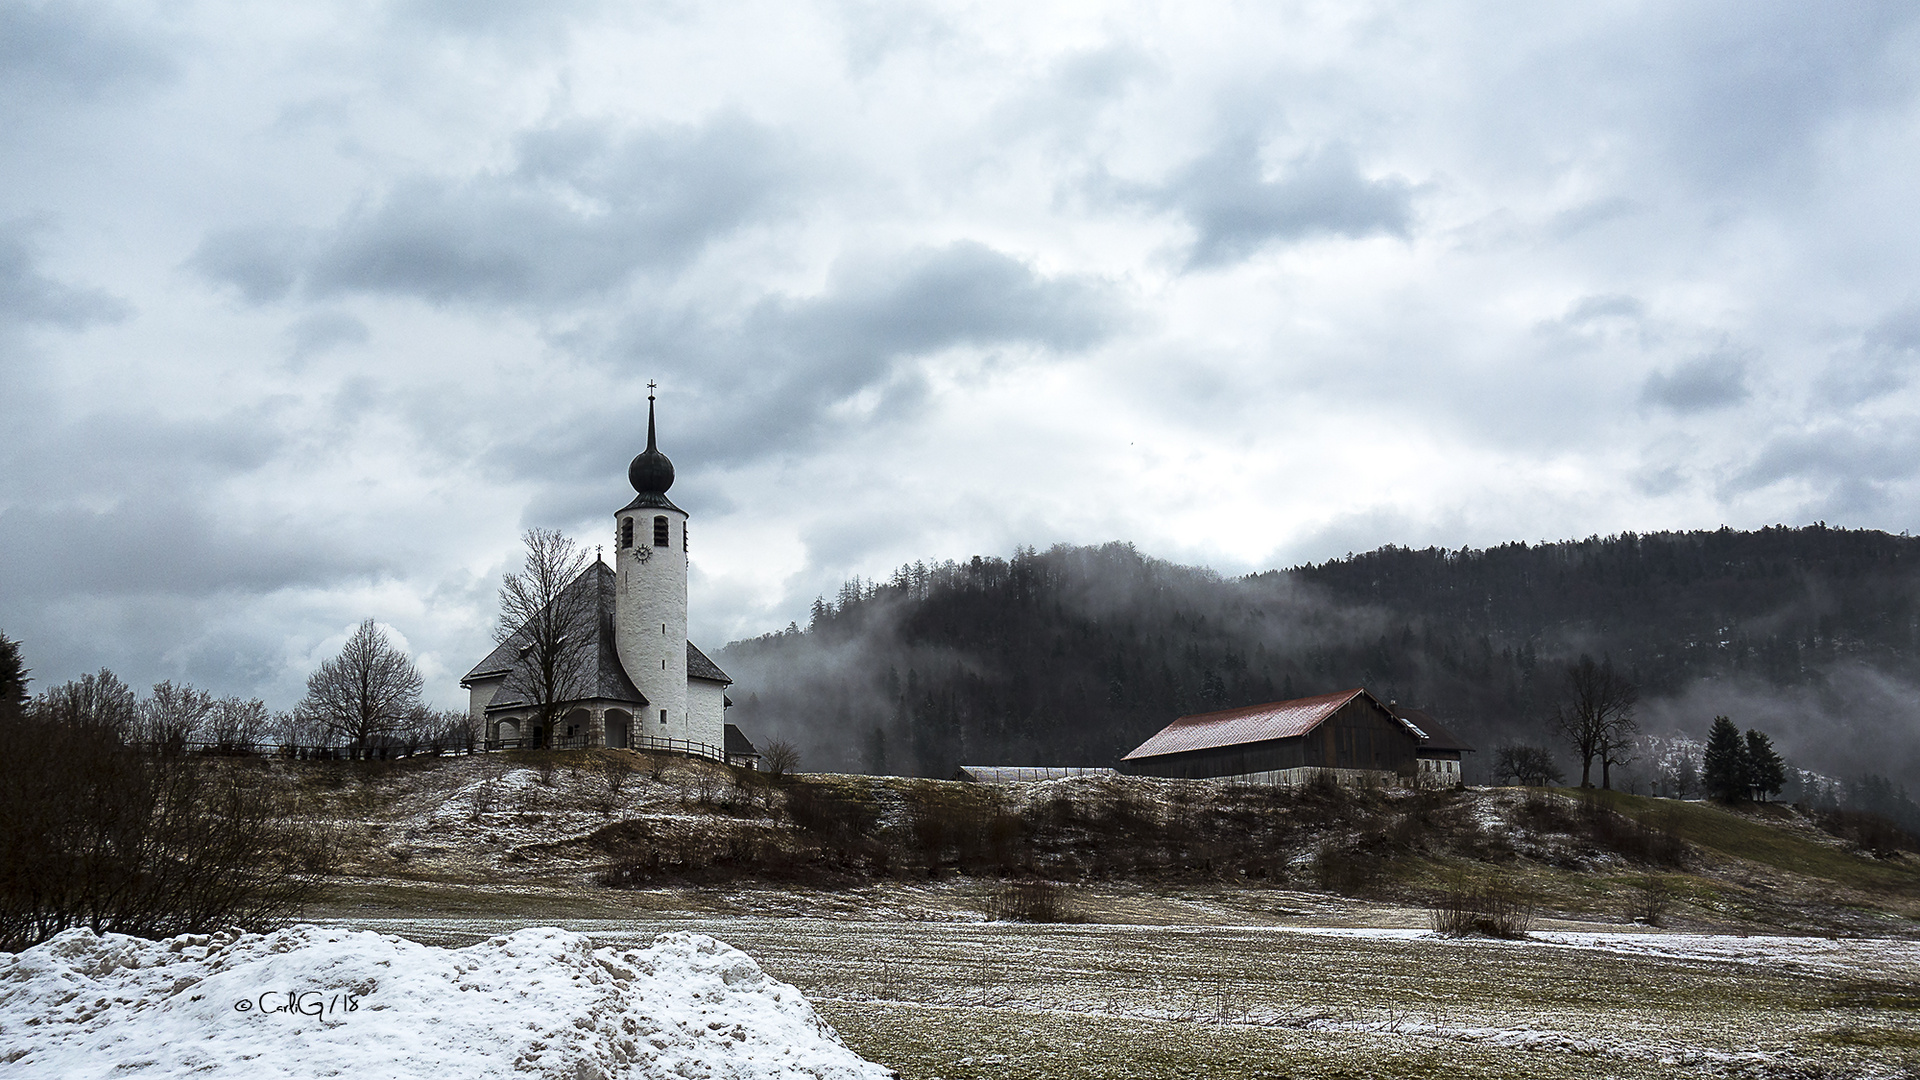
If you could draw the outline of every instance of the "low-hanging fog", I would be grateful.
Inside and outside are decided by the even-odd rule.
[[[1582,653],[1609,658],[1640,687],[1639,719],[1646,734],[1702,737],[1716,714],[1768,732],[1792,765],[1841,777],[1880,773],[1905,783],[1920,772],[1920,539],[1818,528],[1657,535],[1455,552],[1386,549],[1323,564],[1236,578],[1152,559],[1121,543],[900,569],[887,582],[852,582],[816,604],[810,626],[730,644],[719,657],[737,681],[733,719],[757,739],[796,742],[809,768],[950,774],[959,764],[1110,765],[1150,733],[1184,713],[1364,686],[1381,698],[1425,708],[1479,748],[1468,775],[1481,778],[1495,748],[1510,741],[1555,745],[1545,719],[1562,698],[1564,666]],[[1618,773],[1624,784],[1648,783],[1651,759]]]

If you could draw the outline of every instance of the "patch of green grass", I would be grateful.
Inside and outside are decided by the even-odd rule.
[[[1876,860],[1858,856],[1756,818],[1770,816],[1785,818],[1785,807],[1757,806],[1752,817],[1717,805],[1653,798],[1606,791],[1582,792],[1568,790],[1562,793],[1577,797],[1585,793],[1602,800],[1618,812],[1651,822],[1670,814],[1684,840],[1696,846],[1723,855],[1744,859],[1794,874],[1816,877],[1849,887],[1905,891],[1920,890],[1920,868],[1912,859]]]

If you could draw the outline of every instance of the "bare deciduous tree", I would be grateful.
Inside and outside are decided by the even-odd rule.
[[[1563,775],[1548,748],[1527,745],[1508,745],[1498,749],[1493,770],[1495,784],[1502,785],[1512,782],[1527,786],[1544,786],[1562,781]]]
[[[589,663],[593,660],[595,595],[584,583],[574,587],[589,564],[587,552],[557,530],[533,529],[522,535],[526,551],[523,571],[506,576],[499,594],[501,611],[495,640],[517,647],[519,657],[502,691],[517,695],[536,709],[532,721],[539,729],[542,748],[550,747],[561,704],[567,701]]]
[[[371,618],[363,621],[337,657],[324,662],[308,679],[306,695],[298,711],[317,722],[332,737],[344,740],[358,752],[367,749],[376,739],[393,733],[419,710],[423,680],[409,658],[393,646]]]
[[[264,702],[259,699],[244,700],[234,695],[216,700],[205,727],[205,740],[220,751],[231,753],[252,753],[267,733],[271,721],[270,714]]]
[[[215,708],[215,702],[211,694],[186,684],[175,685],[169,680],[153,686],[151,694],[140,706],[140,728],[138,741],[159,752],[177,754],[185,751],[187,743],[198,740],[203,736],[205,727]]]
[[[102,729],[114,739],[123,742],[131,740],[137,736],[140,713],[138,700],[134,692],[111,671],[104,669],[50,689],[34,701],[34,709],[46,719],[75,728]]]
[[[1581,788],[1591,787],[1591,767],[1597,757],[1603,761],[1603,782],[1610,782],[1609,764],[1624,761],[1627,746],[1638,729],[1631,710],[1637,701],[1637,688],[1614,670],[1610,658],[1597,663],[1589,655],[1583,655],[1566,669],[1566,701],[1553,717],[1553,727],[1573,749],[1582,762]]]
[[[775,740],[767,744],[765,756],[765,760],[769,774],[774,779],[780,779],[787,773],[796,770],[800,760],[798,748],[791,742],[784,740]]]

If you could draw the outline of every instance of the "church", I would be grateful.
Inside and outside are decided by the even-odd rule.
[[[614,514],[613,566],[599,558],[566,587],[562,599],[583,642],[564,684],[568,687],[551,733],[540,731],[536,706],[518,688],[533,684],[523,671],[530,647],[523,631],[503,642],[460,681],[470,693],[470,714],[491,748],[539,747],[671,750],[751,766],[758,757],[748,740],[726,720],[728,675],[688,639],[688,514],[668,498],[675,468],[657,444],[653,396],[650,392],[646,449],[632,460],[628,474],[635,498]]]

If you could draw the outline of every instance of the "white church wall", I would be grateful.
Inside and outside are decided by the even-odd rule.
[[[687,630],[687,556],[684,550],[686,515],[668,509],[636,508],[617,515],[616,528],[630,514],[634,519],[634,547],[619,549],[615,604],[616,651],[630,679],[651,704],[635,726],[635,734],[654,738],[695,739],[688,722],[686,654]],[[659,547],[652,546],[654,517],[668,518],[668,543]]]
[[[702,679],[692,679],[687,682],[688,720],[691,740],[718,748],[724,746],[725,704],[725,689],[722,684]]]

